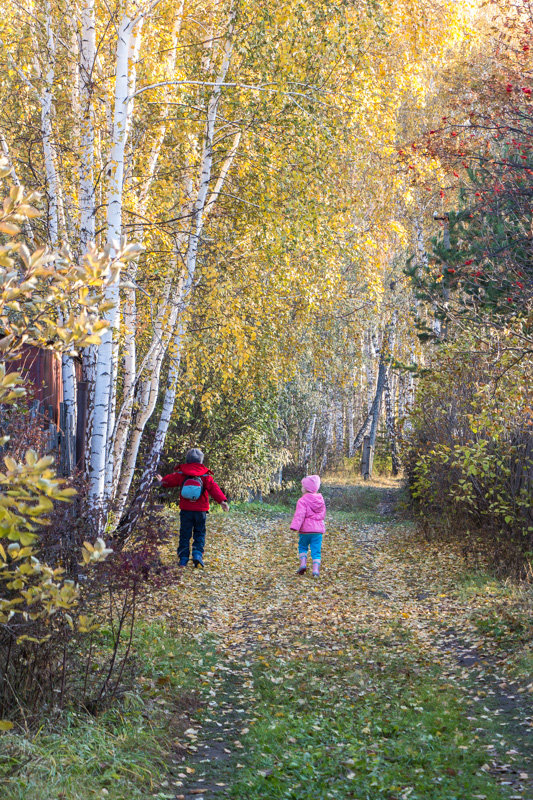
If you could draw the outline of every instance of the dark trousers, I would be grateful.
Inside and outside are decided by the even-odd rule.
[[[180,559],[189,559],[190,555],[190,543],[191,535],[193,538],[192,554],[193,559],[198,556],[202,556],[204,551],[206,528],[206,512],[198,511],[180,510],[180,533],[178,551],[178,556]]]

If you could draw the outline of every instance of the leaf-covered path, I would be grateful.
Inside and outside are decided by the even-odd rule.
[[[155,796],[162,798],[236,797],[261,798],[371,798],[376,800],[478,798],[531,798],[531,685],[514,681],[527,636],[528,599],[490,579],[467,573],[460,553],[451,546],[440,547],[421,541],[411,524],[394,513],[395,489],[325,486],[330,514],[327,534],[324,538],[322,575],[318,581],[296,575],[296,537],[288,528],[290,515],[277,509],[210,517],[205,570],[184,569],[150,610],[150,617],[163,617],[177,636],[192,637],[201,648],[197,664],[200,710],[182,709],[182,726],[169,762],[169,773]]]

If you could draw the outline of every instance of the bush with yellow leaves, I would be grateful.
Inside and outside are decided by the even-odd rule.
[[[8,455],[4,455],[4,469],[0,474],[0,666],[0,717],[23,705],[30,686],[35,704],[43,700],[45,682],[55,688],[54,672],[59,664],[40,658],[46,643],[54,640],[54,652],[61,648],[69,629],[91,630],[91,620],[85,615],[75,616],[81,590],[60,565],[50,565],[41,561],[40,536],[56,503],[70,501],[77,492],[55,475],[53,456],[41,457],[31,448],[20,463]],[[80,262],[76,264],[67,251],[55,252],[41,246],[33,252],[16,238],[39,212],[33,204],[40,198],[35,192],[27,193],[22,186],[12,185],[0,208],[0,405],[6,413],[26,392],[22,375],[8,370],[9,362],[17,358],[23,346],[31,345],[71,354],[78,348],[100,343],[100,333],[108,324],[102,316],[106,308],[103,289],[114,279],[123,262],[135,254],[135,247],[124,248],[112,259],[107,252],[91,248]],[[101,539],[92,544],[85,542],[79,557],[86,566],[105,560],[110,551]],[[0,179],[8,179],[11,170],[5,159],[0,159]],[[0,719],[0,730],[11,728],[12,721]],[[0,445],[9,453],[9,437],[2,437]],[[49,677],[38,672],[46,660]]]

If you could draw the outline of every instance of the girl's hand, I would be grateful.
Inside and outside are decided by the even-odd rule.
[[[163,477],[159,474],[155,474],[154,478],[160,483],[163,481]]]
[[[228,512],[229,510],[229,505],[227,501],[223,501],[221,504],[223,511]]]

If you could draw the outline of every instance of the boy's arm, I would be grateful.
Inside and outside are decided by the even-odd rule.
[[[209,494],[215,502],[220,503],[223,507],[228,505],[226,497],[218,485],[210,475],[206,480],[206,488]]]
[[[176,473],[171,473],[161,478],[161,483],[163,487],[174,487],[181,486],[183,481],[184,477],[183,473],[175,472]]]

